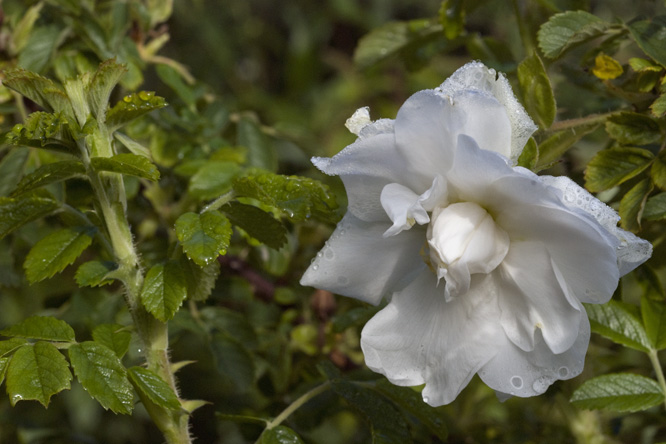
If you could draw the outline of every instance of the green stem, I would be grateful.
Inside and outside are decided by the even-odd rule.
[[[666,380],[664,376],[664,373],[659,360],[657,350],[651,349],[648,353],[651,362],[654,370],[656,374],[658,382],[665,396],[664,401],[664,405],[666,408]]]
[[[235,192],[232,190],[221,196],[211,203],[204,208],[201,212],[202,213],[219,209],[221,207],[232,200],[235,196]]]
[[[329,389],[330,382],[325,382],[325,383],[312,389],[304,394],[293,402],[272,421],[267,424],[266,429],[271,429],[278,426],[294,412],[310,400]]]
[[[618,111],[611,112],[602,114],[594,114],[579,118],[560,121],[553,123],[549,129],[548,127],[548,133],[560,131],[568,129],[574,129],[578,127],[592,125],[596,124],[600,124],[604,122],[610,117],[619,113]]]

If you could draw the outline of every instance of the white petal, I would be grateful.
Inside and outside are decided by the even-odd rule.
[[[478,372],[481,379],[491,388],[502,393],[522,397],[536,396],[544,393],[551,384],[557,380],[567,380],[579,375],[582,371],[590,336],[590,328],[587,316],[580,316],[580,323],[577,327],[578,336],[576,341],[570,349],[560,354],[553,354],[539,333],[535,339],[535,346],[533,350],[528,352],[522,350],[506,338],[493,358]]]
[[[369,107],[364,107],[356,110],[352,116],[345,121],[345,127],[353,134],[358,136],[363,128],[371,123],[369,111]]]
[[[380,134],[373,137],[357,140],[354,144],[350,145],[332,158],[312,158],[313,164],[323,172],[330,175],[339,175],[345,186],[348,198],[348,210],[358,218],[365,221],[388,221],[387,216],[380,202],[380,195],[383,188],[390,183],[403,183],[404,160],[396,150],[393,134]]]
[[[534,349],[535,333],[539,329],[547,345],[553,353],[561,353],[569,349],[576,340],[580,321],[582,306],[569,294],[565,283],[561,281],[561,276],[554,265],[546,248],[539,242],[512,242],[509,252],[498,270],[501,281],[499,301],[502,325],[507,335],[512,342],[523,350],[530,351]]]
[[[325,246],[306,271],[300,282],[302,285],[325,289],[335,293],[359,299],[377,305],[383,296],[403,286],[412,279],[426,266],[419,253],[425,236],[425,229],[421,228],[404,232],[399,235],[388,238],[382,236],[387,227],[387,223],[370,223],[364,222],[347,213]]]
[[[614,210],[597,199],[584,189],[567,177],[540,176],[540,180],[546,184],[559,190],[562,201],[567,207],[582,210],[594,217],[606,230],[608,234],[615,237],[619,242],[616,253],[621,276],[628,273],[649,259],[652,253],[652,246],[650,242],[639,238],[633,234],[618,227],[619,216]]]
[[[418,202],[419,196],[405,186],[395,183],[384,186],[380,198],[382,206],[393,223],[393,225],[384,233],[384,237],[393,236],[403,231],[412,227],[414,223],[423,224],[428,223],[430,219],[426,211]]]
[[[523,107],[516,98],[508,81],[504,75],[488,68],[479,62],[470,62],[457,70],[436,90],[445,96],[450,96],[456,101],[456,95],[462,92],[479,91],[490,94],[503,105],[511,124],[511,151],[510,160],[515,164],[522,150],[530,136],[537,128]]]
[[[481,149],[497,152],[508,158],[512,157],[511,123],[507,115],[505,107],[490,94],[472,91],[459,94],[453,97],[454,106],[462,108],[465,112],[466,120],[459,132],[473,138]]]
[[[435,274],[425,269],[408,287],[394,294],[389,304],[368,322],[362,332],[361,343],[368,367],[387,376],[390,381],[398,385],[411,385],[426,384],[423,392],[424,400],[432,406],[442,405],[452,402],[477,371],[495,355],[498,343],[503,343],[505,336],[498,321],[499,317],[495,288],[489,274],[473,276],[470,291],[465,295],[446,303],[441,286],[437,288]]]

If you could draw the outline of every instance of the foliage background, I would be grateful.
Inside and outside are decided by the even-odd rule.
[[[156,91],[171,105],[130,127],[127,133],[149,146],[163,175],[159,186],[149,187],[130,181],[127,188],[135,191],[129,214],[143,260],[150,265],[166,254],[175,218],[196,203],[216,197],[220,190],[207,179],[184,200],[183,191],[207,160],[249,156],[260,165],[280,172],[316,178],[330,184],[344,209],[344,191],[338,179],[324,177],[311,167],[310,156],[331,156],[353,141],[343,122],[359,107],[370,106],[373,118],[393,117],[404,100],[416,91],[437,86],[456,69],[474,58],[506,73],[517,89],[516,66],[535,49],[537,28],[557,11],[582,9],[609,21],[662,14],[666,9],[663,1],[583,0],[465,1],[466,21],[463,37],[451,40],[440,39],[366,66],[353,56],[362,36],[389,22],[438,17],[439,2],[399,0],[253,1],[175,0],[169,21],[148,30],[156,36],[168,31],[170,39],[158,53],[182,64],[196,80],[193,84],[154,63],[138,63],[128,82],[114,93],[117,100],[133,89]],[[202,442],[251,443],[261,435],[262,425],[230,419],[226,414],[273,418],[293,400],[325,379],[316,366],[329,361],[347,378],[391,393],[364,365],[358,342],[361,326],[376,310],[352,300],[298,286],[299,277],[333,229],[333,223],[283,221],[289,230],[287,246],[276,252],[237,233],[227,255],[220,258],[222,272],[208,301],[189,303],[170,323],[173,362],[195,360],[177,373],[183,397],[209,401],[192,416],[192,432]],[[663,408],[628,414],[581,410],[568,403],[572,393],[587,378],[612,371],[634,371],[650,377],[650,364],[645,355],[594,335],[584,374],[571,381],[557,383],[541,398],[497,401],[493,392],[475,378],[454,403],[424,415],[441,422],[429,426],[414,412],[405,414],[414,442],[443,442],[433,430],[448,430],[447,443],[519,442],[609,442],[650,443],[666,440]],[[34,314],[52,315],[68,321],[82,338],[96,325],[109,322],[130,323],[116,285],[93,289],[76,287],[73,267],[48,280],[29,286],[20,268],[31,245],[58,223],[50,219],[23,227],[13,238],[0,241],[0,329]],[[21,402],[12,408],[7,398],[0,399],[0,443],[156,443],[164,440],[139,404],[131,417],[105,411],[74,381],[72,389],[55,396],[46,410],[36,402]],[[557,121],[626,107],[626,103],[591,73],[596,49],[588,43],[548,68],[558,107]],[[331,391],[323,393],[286,421],[308,443],[382,443],[368,425],[368,414]],[[91,49],[96,43],[74,22],[68,46],[47,49],[45,58],[21,60],[43,75],[57,76],[57,57],[74,57],[77,52],[85,54],[93,67],[105,57]],[[566,174],[583,184],[585,167],[594,154],[611,143],[602,127],[582,138],[548,173]],[[7,68],[17,63],[9,38],[18,21],[35,2],[3,0],[2,57]],[[62,21],[59,6],[67,1],[46,1],[35,29],[56,29]],[[3,133],[21,120],[13,98],[5,89],[1,108]],[[622,43],[612,55],[623,63],[642,54],[636,45]],[[621,284],[625,301],[636,304],[641,293],[634,277]],[[86,201],[85,186],[75,183],[68,186],[68,196]],[[112,1],[92,2],[103,18],[114,8]],[[124,33],[137,34],[136,19],[129,15]],[[135,366],[139,356],[134,343],[126,359]],[[665,256],[657,249],[653,266],[658,269]],[[26,169],[49,160],[33,156]],[[644,235],[652,240],[660,235],[656,226]],[[132,61],[137,55],[129,49],[121,58]],[[0,178],[3,193],[10,186]]]

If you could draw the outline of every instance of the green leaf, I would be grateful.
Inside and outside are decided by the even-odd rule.
[[[111,409],[114,413],[131,414],[133,407],[133,389],[127,378],[127,372],[117,355],[110,349],[99,343],[91,341],[87,341],[71,346],[68,350],[71,364],[79,381],[88,392],[95,399],[106,409]]]
[[[535,172],[538,160],[538,149],[536,141],[533,137],[530,137],[527,142],[520,155],[518,159],[518,166],[520,166],[529,169]]]
[[[114,132],[114,138],[116,139],[132,153],[136,155],[142,156],[151,159],[151,155],[150,150],[141,144],[132,139],[126,135],[118,132]]]
[[[184,254],[180,255],[180,265],[185,277],[188,298],[197,301],[205,301],[210,295],[215,286],[217,278],[220,273],[220,265],[216,260],[203,267],[197,265]]]
[[[44,4],[40,2],[32,6],[25,12],[23,16],[13,29],[11,41],[13,45],[13,53],[20,53],[27,44],[35,23],[39,17],[42,8]]]
[[[15,125],[7,135],[6,139],[9,144],[20,146],[26,146],[51,150],[75,155],[79,154],[75,146],[70,139],[68,123],[66,119],[60,114],[55,114],[44,112],[35,112],[30,114],[24,123]]]
[[[122,358],[126,354],[129,349],[132,337],[131,333],[123,326],[119,324],[100,324],[93,329],[92,336],[94,341],[105,346],[114,352],[118,358]]]
[[[326,221],[335,221],[336,215],[332,212],[338,207],[334,196],[327,186],[313,179],[295,176],[285,176],[268,173],[258,173],[253,175],[242,177],[234,181],[234,189],[239,196],[254,198],[283,212],[293,221],[303,221],[313,217]]]
[[[1,385],[4,381],[6,373],[10,359],[9,357],[2,357],[4,358],[0,358],[0,383]]]
[[[590,409],[600,409],[619,412],[632,412],[644,410],[662,403],[664,399],[664,394],[656,381],[645,377],[633,374],[620,373],[600,376],[587,381],[575,391],[571,399],[572,403],[579,408]]]
[[[42,25],[33,30],[24,48],[18,56],[17,65],[32,72],[41,72],[45,71],[60,41],[63,31],[59,26],[53,25]]]
[[[249,351],[245,348],[241,342],[222,332],[216,332],[211,337],[210,342],[210,346],[217,370],[222,375],[240,392],[246,392],[251,388],[255,380],[255,367],[253,358]]]
[[[666,67],[666,16],[658,16],[645,20],[636,21],[627,25],[632,36],[642,50],[649,56],[661,65]]]
[[[424,402],[420,394],[409,387],[401,387],[393,385],[383,378],[377,382],[377,389],[384,395],[400,407],[408,418],[412,416],[416,417],[432,433],[443,442],[447,442],[448,431],[444,420],[439,410],[433,408]]]
[[[353,408],[366,417],[371,428],[372,440],[372,444],[402,444],[411,442],[411,437],[404,418],[391,403],[374,391],[346,381],[340,380],[333,380],[331,385],[334,392],[345,399],[349,404]]]
[[[106,171],[140,177],[154,181],[158,181],[160,177],[160,173],[155,164],[145,157],[129,153],[120,153],[109,158],[105,157],[95,157],[91,158],[91,164],[94,169],[98,171]]]
[[[29,282],[34,283],[50,277],[64,270],[68,265],[72,264],[91,243],[93,230],[89,227],[73,227],[61,229],[39,240],[32,248],[28,254],[24,263],[24,268]]]
[[[629,147],[615,147],[599,151],[590,161],[585,171],[585,185],[588,190],[592,192],[599,192],[616,186],[636,176],[649,167],[654,159],[654,155],[649,151],[645,149]]]
[[[528,112],[543,130],[551,126],[556,116],[556,104],[551,84],[542,61],[536,53],[522,61],[518,66],[517,73],[524,104]]]
[[[217,198],[227,192],[231,189],[233,180],[241,171],[241,167],[237,164],[232,162],[218,161],[210,161],[204,165],[191,177],[188,189],[189,193],[198,198],[204,200]]]
[[[232,202],[222,207],[222,209],[233,225],[237,226],[244,230],[250,236],[264,244],[276,250],[281,248],[286,241],[287,230],[281,222],[277,220],[270,214],[256,207],[236,202]]]
[[[140,297],[143,304],[148,311],[160,321],[166,322],[172,318],[187,296],[187,286],[184,274],[178,263],[179,262],[170,261],[165,264],[159,264],[152,267],[146,275]]]
[[[176,394],[167,383],[155,373],[145,368],[136,366],[128,369],[128,373],[130,381],[134,386],[138,393],[145,396],[153,403],[157,405],[168,409],[175,410],[180,409],[181,405]]]
[[[643,297],[641,301],[641,311],[646,333],[652,348],[656,350],[661,350],[666,349],[666,303],[662,300],[653,300],[647,297]]]
[[[180,98],[186,104],[191,108],[194,108],[196,104],[197,96],[193,88],[186,84],[179,73],[174,69],[167,65],[161,64],[157,64],[156,71],[160,79],[174,91]]]
[[[283,425],[279,425],[279,426],[269,429],[264,430],[256,443],[257,444],[302,444],[304,443],[295,431]]]
[[[658,141],[661,136],[659,125],[653,119],[646,115],[630,112],[624,112],[609,117],[606,122],[606,130],[609,135],[623,144],[646,145]]]
[[[584,304],[590,320],[592,331],[599,334],[619,344],[638,350],[646,352],[650,351],[650,342],[643,326],[639,319],[638,319],[619,302],[612,300],[603,305],[597,304]]]
[[[620,201],[619,214],[621,218],[620,224],[623,229],[631,231],[638,231],[641,226],[641,220],[647,198],[653,189],[650,179],[646,178],[639,182],[626,193]]]
[[[657,156],[652,166],[651,171],[651,176],[655,185],[661,189],[666,191],[666,152],[662,150]]]
[[[226,254],[232,232],[231,225],[228,219],[218,211],[214,210],[200,214],[189,212],[182,215],[176,220],[175,227],[177,236],[182,245],[183,249],[189,258],[193,260],[196,264],[202,267],[208,264],[219,256]]]
[[[666,192],[663,192],[649,198],[646,203],[644,207],[644,211],[642,216],[647,220],[660,220],[666,218]]]
[[[127,71],[125,65],[116,62],[114,58],[102,62],[91,78],[86,88],[87,100],[96,119],[101,123],[105,123],[107,109],[110,96],[113,89]]]
[[[657,98],[650,106],[650,109],[654,117],[659,118],[663,117],[666,113],[666,92]]]
[[[22,346],[27,344],[26,340],[22,338],[12,338],[0,341],[0,357],[4,357],[10,355],[15,351]]]
[[[464,30],[465,20],[464,0],[444,0],[441,4],[438,15],[439,22],[442,26],[446,38],[450,40],[454,39],[462,34]]]
[[[569,11],[553,15],[548,21],[541,26],[537,34],[538,44],[540,48],[547,57],[552,58],[559,58],[563,53],[577,45],[596,37],[601,36],[611,25],[592,14],[582,11]]]
[[[4,237],[11,232],[25,224],[45,216],[52,213],[59,208],[59,203],[54,200],[45,198],[28,196],[19,198],[10,198],[0,197],[0,239]]]
[[[95,287],[111,284],[112,280],[106,278],[110,273],[117,269],[117,264],[109,261],[88,261],[79,266],[75,275],[75,279],[78,285],[82,287],[88,286]]]
[[[46,316],[32,316],[25,319],[19,323],[0,331],[0,335],[11,337],[41,340],[59,342],[75,342],[75,334],[73,329],[65,321]]]
[[[14,148],[9,150],[8,150],[0,162],[0,196],[6,196],[14,189],[24,173],[24,170],[30,154],[30,150],[19,148]]]
[[[564,153],[573,145],[581,139],[587,134],[595,130],[599,124],[591,124],[578,126],[575,131],[567,130],[560,131],[553,134],[539,144],[538,149],[538,158],[535,171],[539,171],[550,166],[559,160]]]
[[[133,120],[152,111],[165,107],[167,104],[164,98],[155,95],[154,92],[146,91],[142,91],[137,93],[133,93],[126,96],[108,111],[106,117],[106,123],[112,131],[123,126]]]
[[[441,24],[418,20],[408,22],[391,22],[374,29],[359,40],[354,55],[354,63],[361,68],[367,68],[392,56],[418,48],[440,36],[443,30]]]
[[[6,379],[6,389],[13,407],[18,402],[24,400],[35,400],[41,403],[44,407],[48,407],[51,396],[63,390],[70,389],[70,383],[72,376],[67,363],[64,357],[55,346],[49,343],[40,341],[32,345],[26,345],[18,349],[13,355],[7,368]]]
[[[12,198],[17,196],[47,185],[67,180],[72,178],[85,176],[85,166],[79,161],[71,160],[69,161],[60,161],[43,165],[23,178],[12,192]]]
[[[238,123],[237,129],[238,133],[237,138],[237,145],[247,148],[248,165],[273,172],[277,171],[278,164],[277,161],[277,154],[273,145],[256,122],[248,118],[242,118]]]
[[[24,69],[5,70],[2,84],[16,91],[36,103],[49,112],[53,112],[62,113],[69,118],[74,119],[74,113],[68,97],[63,88],[46,78]]]

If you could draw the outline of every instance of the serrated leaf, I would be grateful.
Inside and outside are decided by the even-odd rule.
[[[666,67],[666,16],[658,16],[644,20],[636,21],[627,25],[632,36],[642,50],[649,56],[661,65]]]
[[[61,114],[55,114],[44,112],[35,112],[30,114],[24,123],[15,125],[6,137],[7,143],[17,146],[26,146],[51,150],[76,155],[78,154],[75,146],[70,139],[68,124],[67,120],[63,118]]]
[[[268,138],[263,132],[260,127],[254,120],[247,118],[243,118],[238,122],[237,133],[237,145],[247,148],[247,160],[249,166],[255,167],[274,172],[277,171],[277,154],[272,144]]]
[[[538,149],[536,141],[533,137],[530,137],[527,142],[517,161],[519,166],[526,168],[533,171],[535,170],[537,165],[538,159]]]
[[[0,335],[11,337],[41,340],[59,342],[75,342],[75,334],[73,329],[65,321],[46,316],[32,316],[25,319],[19,323],[0,331]]]
[[[663,192],[649,198],[646,203],[644,207],[643,217],[647,220],[658,220],[666,218],[666,192]]]
[[[243,344],[224,332],[216,332],[211,336],[210,345],[217,371],[227,379],[238,391],[243,392],[248,391],[254,383],[255,379],[255,368],[254,361],[251,354]]]
[[[241,167],[237,164],[232,162],[218,161],[209,161],[198,170],[190,179],[188,189],[189,193],[198,198],[204,200],[217,198],[231,189],[233,180],[241,171]]]
[[[551,84],[542,61],[536,53],[522,61],[518,66],[517,73],[523,98],[523,102],[528,112],[543,130],[551,126],[556,116],[556,107],[555,100]]]
[[[145,396],[153,403],[157,405],[168,409],[175,410],[180,409],[181,406],[177,395],[167,383],[155,373],[145,368],[136,366],[128,369],[128,373],[130,381],[139,393]]]
[[[666,190],[666,152],[660,151],[655,160],[651,168],[651,176],[654,184],[662,190]]]
[[[4,237],[11,232],[27,223],[45,216],[52,213],[60,207],[59,203],[54,200],[45,198],[28,196],[29,197],[11,198],[0,197],[0,239]]]
[[[199,267],[184,254],[180,258],[180,266],[183,271],[187,288],[187,292],[188,298],[197,301],[205,301],[210,295],[215,286],[216,280],[220,273],[220,265],[216,260],[203,267]]]
[[[374,391],[343,380],[333,380],[331,385],[334,392],[345,399],[353,409],[357,410],[366,417],[371,428],[372,440],[372,444],[402,444],[411,442],[411,437],[404,418],[391,403]]]
[[[254,198],[283,212],[293,221],[303,221],[313,217],[327,221],[334,221],[336,217],[333,211],[338,207],[334,196],[327,186],[313,179],[295,176],[285,176],[268,173],[258,173],[253,175],[242,177],[234,181],[234,189],[239,196]]]
[[[27,343],[26,339],[20,338],[11,338],[9,339],[0,341],[0,357],[4,357],[9,355],[19,348]]]
[[[221,208],[228,217],[232,224],[241,228],[250,236],[264,244],[276,250],[282,247],[286,241],[287,230],[281,222],[277,220],[270,214],[256,207],[236,202],[232,202]]]
[[[159,264],[152,267],[146,275],[140,297],[144,307],[160,321],[166,322],[172,318],[187,296],[187,287],[184,274],[178,263],[179,262],[170,261],[164,264]]]
[[[653,300],[647,297],[643,297],[641,301],[641,311],[646,333],[647,336],[653,349],[658,350],[666,349],[666,303],[662,300]]]
[[[660,118],[666,115],[666,94],[662,94],[650,105],[651,114],[657,118]]]
[[[75,275],[75,279],[78,285],[82,287],[88,286],[95,287],[109,284],[113,281],[107,278],[108,274],[117,269],[117,264],[109,261],[88,261],[79,266]]]
[[[158,181],[160,177],[160,173],[155,164],[145,157],[129,153],[120,153],[109,158],[105,157],[95,157],[91,158],[91,165],[97,171],[106,171],[140,177],[154,181]]]
[[[100,123],[105,123],[106,114],[109,98],[113,89],[127,71],[125,65],[116,62],[114,58],[102,62],[91,78],[86,88],[87,97],[87,101],[94,115]]]
[[[132,337],[131,333],[125,329],[127,328],[119,324],[100,324],[93,329],[92,336],[94,341],[105,346],[114,352],[118,358],[122,358],[128,351]]]
[[[0,162],[0,196],[6,196],[14,189],[24,173],[24,170],[30,154],[30,151],[22,148],[13,148],[7,152]]]
[[[47,342],[40,341],[32,345],[26,345],[18,349],[13,355],[7,368],[6,379],[6,389],[13,407],[17,402],[25,400],[35,400],[41,403],[44,407],[48,407],[51,396],[63,390],[70,389],[70,383],[72,376],[67,363],[64,357],[55,346]]]
[[[304,443],[297,433],[288,427],[281,425],[270,429],[265,429],[255,444],[302,444]]]
[[[6,70],[2,82],[6,86],[16,91],[39,105],[47,111],[52,112],[59,112],[70,118],[74,119],[74,113],[71,104],[67,95],[61,86],[57,85],[51,80],[24,69]]]
[[[539,171],[550,166],[559,160],[564,153],[573,145],[581,139],[587,134],[595,130],[599,124],[592,124],[577,127],[575,131],[567,130],[560,131],[553,134],[539,144],[538,149],[538,158],[535,171]]]
[[[649,151],[645,149],[629,147],[612,147],[612,148],[599,151],[590,161],[585,171],[585,187],[592,192],[599,192],[616,186],[636,176],[649,167],[654,159],[654,155]]]
[[[92,242],[92,233],[94,229],[87,227],[74,227],[61,229],[48,235],[40,240],[33,246],[28,254],[24,263],[24,268],[29,282],[34,283],[48,278],[60,272],[75,261]]]
[[[451,40],[461,35],[464,30],[465,18],[464,0],[443,0],[438,13],[439,23],[442,25],[444,33],[447,39]]]
[[[607,119],[605,127],[608,134],[622,144],[645,145],[658,141],[661,136],[659,125],[647,115],[630,112],[623,112],[613,116],[611,116]]]
[[[167,106],[165,99],[149,91],[142,91],[137,93],[133,93],[126,96],[109,110],[106,115],[106,123],[112,131],[123,126],[131,121],[136,119],[150,112]]]
[[[596,56],[595,60],[595,64],[592,69],[592,73],[598,78],[602,80],[609,80],[614,79],[622,75],[624,71],[622,67],[619,62],[614,59],[606,54],[601,53]]]
[[[585,308],[589,317],[592,331],[597,333],[619,344],[638,350],[646,352],[650,350],[650,344],[644,328],[640,320],[639,320],[620,303],[612,300],[605,304],[585,304]]]
[[[114,413],[129,414],[133,411],[133,389],[127,378],[127,372],[117,355],[110,349],[99,343],[91,341],[87,341],[71,346],[68,350],[71,364],[79,381],[92,397],[98,401],[105,409],[111,409]]]
[[[202,267],[214,260],[220,255],[226,254],[232,232],[231,225],[228,219],[219,211],[213,210],[200,214],[189,212],[182,215],[176,220],[175,227],[177,236],[187,256],[191,259],[198,265]]]
[[[76,177],[81,177],[85,175],[85,167],[80,161],[72,160],[70,161],[61,161],[43,165],[23,178],[12,192],[12,197],[29,192],[41,187],[51,184],[67,180]]]
[[[354,63],[361,68],[366,68],[409,49],[417,48],[441,35],[443,29],[440,23],[431,23],[427,21],[413,21],[411,22],[391,22],[374,29],[360,39],[354,54]]]
[[[411,416],[415,417],[443,442],[447,442],[448,430],[440,411],[433,408],[424,402],[420,394],[409,387],[400,387],[392,384],[383,379],[377,382],[377,389],[404,411],[407,417]]]
[[[560,57],[563,53],[575,46],[603,34],[611,25],[592,14],[582,11],[567,11],[552,16],[548,21],[541,26],[537,34],[538,44],[540,48],[547,57],[552,58]]]
[[[620,223],[625,230],[637,232],[640,229],[642,216],[647,199],[653,188],[650,179],[645,178],[638,183],[625,194],[620,201],[619,214],[621,218]]]
[[[571,402],[579,408],[592,409],[601,409],[620,412],[631,412],[645,410],[661,403],[664,399],[664,394],[656,381],[639,375],[622,373],[605,375],[588,380],[574,392]]]

